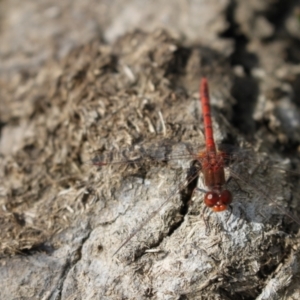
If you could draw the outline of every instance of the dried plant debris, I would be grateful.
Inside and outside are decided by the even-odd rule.
[[[104,45],[99,42],[93,42],[75,50],[63,60],[58,62],[51,61],[35,75],[25,74],[16,74],[9,85],[2,90],[2,100],[0,119],[6,126],[2,129],[1,148],[1,242],[0,255],[17,253],[28,250],[48,240],[51,236],[83,218],[88,217],[96,201],[107,201],[99,195],[110,193],[110,188],[120,181],[121,172],[113,179],[102,178],[91,161],[95,151],[99,152],[167,138],[182,139],[186,133],[181,123],[183,118],[193,128],[198,104],[196,95],[188,95],[184,89],[180,89],[180,81],[184,74],[187,61],[181,61],[185,55],[184,48],[163,31],[157,31],[148,35],[138,31],[120,38],[113,46]],[[205,59],[198,49],[190,57],[198,57],[199,68]],[[204,63],[202,72],[212,72],[213,67]],[[197,91],[199,74],[195,75],[193,92]],[[187,100],[192,97],[196,97],[191,108]],[[194,130],[186,138],[196,136],[200,133]],[[221,68],[220,78],[226,68]],[[211,56],[207,51],[207,60]]]

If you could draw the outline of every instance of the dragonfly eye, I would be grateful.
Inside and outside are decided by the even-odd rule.
[[[227,190],[223,190],[219,196],[220,198],[220,202],[225,205],[229,205],[232,201],[232,196],[231,192]]]
[[[211,207],[212,207],[217,204],[217,203],[219,200],[219,195],[215,192],[207,192],[205,195],[204,201],[206,205],[206,206]]]
[[[232,196],[231,192],[227,190],[223,190],[221,193],[211,192],[207,192],[205,196],[204,203],[205,201],[206,206],[211,207],[213,211],[218,212],[220,212],[226,210],[228,205],[232,202]]]

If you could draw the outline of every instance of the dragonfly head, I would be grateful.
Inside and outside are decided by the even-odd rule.
[[[211,209],[216,212],[220,212],[226,210],[228,206],[232,201],[232,196],[231,192],[227,190],[224,190],[220,192],[211,191],[206,193],[205,196],[204,201],[207,207],[213,208]]]

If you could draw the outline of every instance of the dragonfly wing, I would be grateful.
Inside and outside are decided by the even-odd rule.
[[[103,166],[112,164],[133,163],[140,163],[148,161],[166,161],[178,159],[191,159],[194,154],[198,153],[199,149],[203,148],[203,144],[193,145],[188,143],[180,142],[173,142],[169,140],[163,140],[158,143],[154,144],[149,143],[139,144],[129,147],[119,149],[115,149],[111,151],[106,151],[102,153],[98,151],[94,152],[94,156],[92,159],[92,163],[97,166]]]

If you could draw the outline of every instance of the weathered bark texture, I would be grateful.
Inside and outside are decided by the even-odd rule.
[[[299,2],[294,1],[229,1],[173,1],[172,5],[162,1],[61,1],[9,1],[1,0],[0,84],[0,299],[300,299],[299,244],[299,156],[300,128],[300,41]],[[215,213],[204,211],[203,194],[193,190],[193,183],[185,185],[193,167],[184,142],[196,148],[203,143],[202,124],[198,90],[201,76],[209,77],[215,137],[218,142],[230,143],[241,147],[244,161],[237,160],[230,170],[233,179],[227,184],[234,196],[231,212]],[[96,168],[92,163],[96,156],[111,152],[117,156],[123,151],[130,156],[142,154],[124,150],[140,144],[147,150],[148,159],[129,164],[120,163]],[[113,257],[115,250],[167,199],[167,204]],[[197,184],[203,188],[201,175]]]

